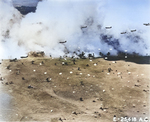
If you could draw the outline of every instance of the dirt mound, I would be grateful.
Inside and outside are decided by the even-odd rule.
[[[44,51],[40,51],[42,52],[30,52],[28,53],[28,57],[44,57],[45,55]]]

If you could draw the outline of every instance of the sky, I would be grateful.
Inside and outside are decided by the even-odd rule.
[[[107,21],[106,19],[105,23],[110,23],[112,25],[117,22],[118,24],[118,26],[127,25],[127,26],[134,25],[132,26],[136,25],[140,25],[141,24],[150,22],[150,0],[108,0],[108,4],[106,5],[108,9],[107,10],[106,15]],[[110,19],[111,21],[111,22],[109,21]],[[118,19],[120,20],[117,20]]]

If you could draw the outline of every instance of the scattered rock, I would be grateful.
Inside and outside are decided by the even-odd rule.
[[[89,64],[85,65],[88,66],[89,66]]]
[[[83,81],[80,81],[80,84],[83,85],[84,85]]]
[[[10,69],[10,65],[9,65],[5,68]]]
[[[83,101],[82,97],[81,99],[80,97],[80,101]]]
[[[4,83],[7,85],[8,85],[8,82]]]
[[[50,78],[47,78],[46,81],[49,82],[53,79]]]
[[[94,99],[93,102],[96,102]]]
[[[80,71],[80,67],[78,67],[79,72]]]
[[[63,122],[63,121],[60,117],[59,120]]]
[[[150,91],[148,90],[142,90],[145,92]]]
[[[14,84],[11,80],[9,84]]]
[[[33,86],[29,85],[28,88],[33,88]]]
[[[33,65],[35,61],[31,61],[31,62]]]
[[[110,68],[108,68],[108,72],[114,71]]]
[[[20,73],[19,69],[16,73],[18,76]]]
[[[142,86],[140,85],[136,85],[135,83],[136,88],[137,87]]]
[[[100,107],[101,110],[104,110],[102,109],[104,108]]]
[[[0,77],[0,80],[3,81],[3,77]]]
[[[10,59],[10,62],[16,62],[17,60],[17,58],[13,59]]]
[[[97,114],[99,112],[96,111],[93,113]]]
[[[77,114],[77,113],[73,111],[72,114],[78,115]]]

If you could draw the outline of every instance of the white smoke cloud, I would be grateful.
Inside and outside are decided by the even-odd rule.
[[[65,54],[66,50],[72,53],[75,51],[79,53],[83,51],[87,54],[90,53],[95,53],[95,55],[98,55],[100,51],[106,54],[109,50],[113,54],[117,54],[118,51],[128,50],[128,52],[135,52],[144,55],[149,52],[150,52],[149,27],[144,27],[142,22],[139,27],[139,23],[135,23],[127,21],[122,24],[119,19],[120,18],[120,14],[113,13],[113,11],[108,11],[109,6],[107,2],[103,2],[99,0],[82,0],[78,1],[70,0],[44,0],[38,3],[36,12],[27,14],[28,15],[23,16],[14,8],[11,2],[4,2],[4,0],[0,2],[0,23],[4,23],[0,27],[0,58],[21,57],[19,56],[24,55],[30,51],[38,51],[42,50],[46,52],[47,55],[51,54],[53,56],[57,57],[61,56]],[[119,33],[123,31],[129,31],[129,33],[123,36]],[[112,26],[112,29],[108,30],[105,29],[105,26]],[[130,30],[136,28],[138,31],[131,33]],[[68,41],[63,45],[58,42],[65,41]],[[81,26],[87,26],[87,28],[81,28]],[[106,35],[112,38],[105,37]],[[136,38],[137,35],[140,39]]]

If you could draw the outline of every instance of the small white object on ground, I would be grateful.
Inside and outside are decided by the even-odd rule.
[[[59,73],[59,75],[62,75],[62,73]]]
[[[44,72],[44,74],[47,74],[47,72]]]
[[[102,91],[105,92],[105,90]]]
[[[91,59],[90,61],[92,61]]]
[[[106,56],[105,59],[108,59]]]
[[[82,75],[82,73],[79,74]]]
[[[75,93],[75,91],[72,92]]]
[[[70,71],[70,75],[71,74],[74,72]]]
[[[94,66],[98,65],[96,64],[95,62]]]
[[[116,74],[120,75],[122,73],[119,72]]]
[[[32,70],[35,72],[37,70]]]
[[[53,110],[50,111],[53,112]]]
[[[87,74],[87,76],[90,76],[90,74]]]

